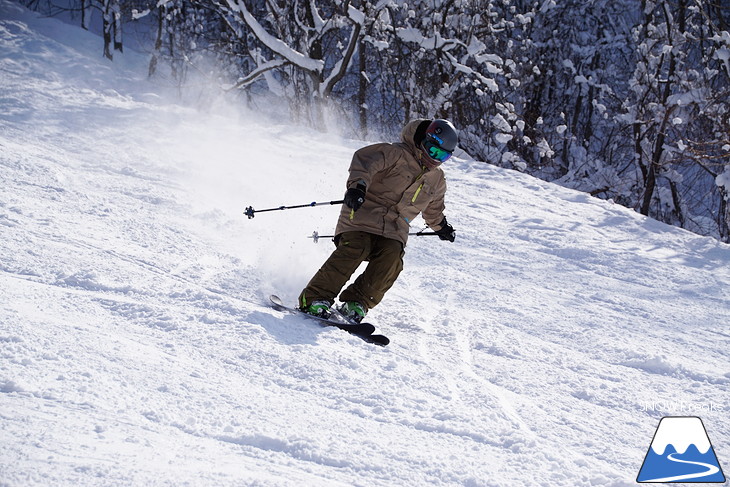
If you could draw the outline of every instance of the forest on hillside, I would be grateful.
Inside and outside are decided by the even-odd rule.
[[[99,52],[111,60],[125,45],[125,31],[131,26],[148,34],[149,77],[166,76],[183,85],[201,66],[216,65],[211,85],[254,109],[274,98],[284,103],[292,120],[322,128],[333,118],[353,136],[370,138],[397,133],[404,122],[417,116],[450,118],[460,131],[460,147],[475,159],[515,169],[613,201],[661,221],[730,243],[730,1],[726,0],[114,0],[23,0],[27,6],[51,15],[62,13],[103,35]]]

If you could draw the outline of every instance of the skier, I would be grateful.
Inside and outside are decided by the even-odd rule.
[[[328,317],[335,298],[363,261],[369,261],[366,269],[350,286],[338,295],[342,304],[338,311],[354,322],[360,322],[369,310],[379,303],[396,280],[403,267],[403,257],[409,231],[409,224],[420,212],[429,227],[435,231],[441,240],[455,241],[455,231],[443,215],[446,186],[444,174],[439,166],[453,154],[458,142],[458,135],[452,123],[443,119],[427,120],[419,119],[410,122],[403,128],[400,143],[380,143],[364,147],[355,152],[350,166],[344,202],[335,232],[336,248],[300,294],[299,309],[309,314]]]

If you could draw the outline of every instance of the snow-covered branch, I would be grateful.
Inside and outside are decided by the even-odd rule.
[[[281,40],[268,33],[265,29],[248,10],[243,3],[243,0],[226,0],[232,11],[238,12],[247,25],[251,30],[258,40],[277,55],[285,59],[291,63],[307,71],[318,74],[322,72],[324,68],[324,61],[308,57],[294,49]]]
[[[345,75],[350,64],[359,42],[364,20],[364,16],[356,16],[357,21],[354,23],[347,48],[342,58],[338,60],[330,75],[323,84],[322,95],[325,99],[329,97],[334,87]],[[353,11],[360,13],[352,7],[350,7],[350,19],[353,15]]]
[[[230,91],[235,89],[239,89],[252,83],[267,72],[284,66],[290,63],[286,60],[280,59],[269,61],[259,66],[244,77],[243,77],[230,87],[224,88],[225,91]]]

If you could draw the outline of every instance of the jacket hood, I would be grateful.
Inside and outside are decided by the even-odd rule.
[[[420,141],[416,141],[416,134],[421,124],[423,124],[421,137],[425,136],[425,131],[428,125],[432,121],[429,119],[416,119],[407,123],[402,130],[401,137],[402,142],[406,144],[413,153],[416,154],[420,151],[419,146]]]

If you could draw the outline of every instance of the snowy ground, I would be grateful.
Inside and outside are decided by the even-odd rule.
[[[144,78],[146,58],[129,52],[110,63],[101,58],[99,38],[53,19],[42,19],[7,0],[0,3],[0,486],[193,485],[197,486],[296,485],[632,486],[661,416],[698,414],[703,420],[726,475],[730,467],[730,246],[646,219],[625,208],[510,171],[460,158],[445,164],[449,184],[447,215],[459,234],[453,245],[427,236],[409,241],[403,276],[370,318],[393,343],[381,349],[341,332],[269,309],[265,297],[274,292],[291,302],[333,248],[329,242],[305,238],[313,231],[332,232],[337,206],[260,214],[248,221],[242,210],[341,198],[350,154],[363,143],[215,109],[204,113],[172,103]]]

